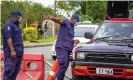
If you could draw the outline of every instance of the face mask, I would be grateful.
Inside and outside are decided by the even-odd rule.
[[[76,26],[78,25],[78,22],[77,22],[73,25]]]
[[[22,17],[21,16],[18,20],[18,22],[21,22],[22,21]]]

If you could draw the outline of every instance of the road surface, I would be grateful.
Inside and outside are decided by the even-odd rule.
[[[24,51],[25,53],[36,54],[40,54],[40,53],[45,55],[45,60],[51,64],[55,63],[54,62],[54,60],[52,60],[51,53],[51,46],[47,46],[49,47],[39,47],[29,48],[25,48]],[[50,66],[49,68],[49,66],[45,64],[45,79],[46,79],[48,75],[51,68]],[[67,74],[70,78],[71,76],[71,68],[69,65],[68,71],[67,69],[66,76]],[[63,80],[67,80],[69,79],[65,79]]]

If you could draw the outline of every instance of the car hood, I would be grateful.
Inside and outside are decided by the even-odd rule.
[[[87,39],[83,37],[74,37],[74,39],[78,39],[80,42],[80,44],[87,44],[85,43],[90,42],[90,39]]]
[[[109,44],[105,42],[99,42],[99,43],[85,44],[81,46],[80,46],[78,50],[81,51],[92,51],[105,52],[122,52],[123,53],[124,52],[133,53],[133,47],[129,47],[125,45],[121,46],[123,45],[119,46],[121,45]]]

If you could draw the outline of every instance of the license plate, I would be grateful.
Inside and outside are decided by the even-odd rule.
[[[100,74],[109,75],[113,75],[113,69],[105,68],[96,68],[96,74]]]

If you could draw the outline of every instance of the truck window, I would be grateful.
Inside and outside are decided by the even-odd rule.
[[[117,35],[121,35],[122,38],[133,38],[133,23],[131,22],[125,22],[127,23],[121,22],[114,22],[116,23],[112,22],[105,22],[107,23],[103,23],[103,24],[99,29],[95,35],[94,39],[95,38],[98,38],[110,36]],[[122,39],[120,37],[116,37],[119,39],[119,38]]]

